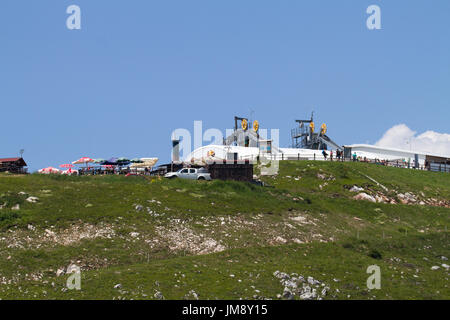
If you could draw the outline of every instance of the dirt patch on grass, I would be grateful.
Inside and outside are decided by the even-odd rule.
[[[221,240],[230,248],[238,248],[261,245],[267,245],[267,246],[291,243],[295,243],[299,244],[314,241],[330,241],[331,239],[320,233],[322,222],[310,216],[299,213],[295,213],[295,215],[282,217],[284,218],[268,216],[261,214],[250,216],[246,216],[240,215],[236,216],[204,217],[195,223],[199,227],[203,233]]]
[[[175,225],[169,228],[162,226],[156,227],[156,231],[160,239],[155,239],[150,243],[153,245],[157,245],[162,243],[167,245],[171,251],[183,251],[198,255],[206,254],[224,251],[226,247],[215,240],[204,235],[196,233],[188,227],[181,225]]]
[[[71,226],[70,228],[59,230],[54,230],[51,227],[43,230],[38,230],[32,226],[28,226],[29,230],[11,229],[0,235],[0,244],[4,244],[9,248],[13,248],[30,249],[58,245],[68,246],[76,244],[85,239],[90,240],[101,238],[105,239],[109,239],[115,236],[115,232],[112,225],[106,224],[93,225],[93,224],[80,223]]]

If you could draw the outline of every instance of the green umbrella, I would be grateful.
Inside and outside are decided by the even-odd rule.
[[[98,163],[96,164],[101,163],[105,162],[105,160],[103,159],[94,159],[94,163]]]
[[[133,163],[143,163],[143,161],[141,159],[137,158],[133,159],[130,161]]]

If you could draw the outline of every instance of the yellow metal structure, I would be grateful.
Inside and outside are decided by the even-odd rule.
[[[241,122],[241,126],[244,131],[246,131],[248,128],[248,123],[246,119],[243,119]]]
[[[323,123],[321,127],[321,134],[324,135],[325,135],[327,131],[327,127],[325,123]]]
[[[315,129],[315,125],[314,122],[311,122],[309,126],[310,128],[311,133],[314,133]]]
[[[258,131],[259,127],[259,123],[256,119],[253,123],[253,129],[256,133]]]

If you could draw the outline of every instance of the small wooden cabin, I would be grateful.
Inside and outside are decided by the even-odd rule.
[[[23,174],[27,173],[27,168],[26,170],[27,165],[23,158],[0,158],[0,172],[7,172]]]

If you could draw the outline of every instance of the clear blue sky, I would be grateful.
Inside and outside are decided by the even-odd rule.
[[[105,159],[114,156],[141,157],[158,156],[163,162],[170,159],[170,133],[177,128],[192,129],[194,120],[203,120],[205,128],[232,128],[234,115],[249,116],[251,108],[263,128],[280,128],[281,146],[290,145],[290,129],[295,126],[294,119],[308,117],[314,108],[319,123],[327,122],[330,136],[340,144],[375,142],[393,125],[403,123],[420,132],[430,129],[448,133],[450,116],[450,1],[310,0],[213,0],[168,1],[138,0],[123,1],[89,0],[0,0],[0,157],[15,156],[21,148],[25,149],[24,157],[32,170],[74,161],[82,156]],[[382,12],[382,30],[369,31],[366,27],[366,8],[372,4],[380,5]],[[72,4],[80,5],[82,12],[82,31],[66,29],[66,8]]]

